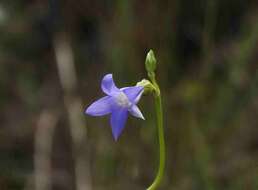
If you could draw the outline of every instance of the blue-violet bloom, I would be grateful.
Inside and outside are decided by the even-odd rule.
[[[121,133],[125,125],[129,113],[134,116],[139,118],[144,119],[143,115],[139,109],[136,104],[138,103],[145,88],[141,86],[134,86],[121,88],[117,88],[113,80],[112,74],[106,74],[102,80],[101,87],[103,91],[107,96],[105,96],[92,103],[86,110],[85,113],[94,116],[101,116],[111,114],[111,118],[110,120],[112,131],[113,136],[116,141]]]

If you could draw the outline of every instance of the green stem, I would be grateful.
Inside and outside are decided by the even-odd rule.
[[[159,88],[155,80],[155,79],[151,81],[153,81],[154,85],[156,88],[155,98],[155,106],[157,118],[158,135],[159,141],[159,167],[158,172],[155,179],[151,185],[146,189],[148,190],[154,190],[158,187],[161,182],[164,173],[165,163],[165,142],[164,138],[163,121],[163,117],[162,104],[160,92]]]

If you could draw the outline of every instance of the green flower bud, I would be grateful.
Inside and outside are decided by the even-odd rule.
[[[153,50],[150,50],[147,54],[145,62],[145,67],[148,73],[154,73],[154,72],[156,68],[156,60]]]

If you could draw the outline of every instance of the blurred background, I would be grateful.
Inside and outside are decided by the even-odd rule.
[[[0,0],[0,186],[0,190],[141,190],[146,188],[154,179],[158,165],[158,147],[154,108],[151,96],[143,97],[139,105],[146,119],[143,121],[130,117],[118,142],[113,141],[108,117],[91,117],[84,115],[84,109],[97,98],[103,96],[100,86],[101,78],[108,73],[113,73],[114,79],[119,87],[134,85],[143,78],[147,77],[144,66],[145,56],[150,48],[154,49],[158,62],[157,76],[163,95],[166,143],[167,147],[167,163],[161,189],[170,190],[258,190],[258,52],[258,2],[254,0],[197,0],[193,1],[181,0],[153,1],[103,0]]]

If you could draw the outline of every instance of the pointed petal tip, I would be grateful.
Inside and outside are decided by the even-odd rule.
[[[86,108],[85,113],[86,114],[93,116],[101,116],[106,115],[110,113],[111,113],[111,106],[113,102],[111,98],[108,96],[104,96],[106,97],[103,97],[97,100],[91,104]]]
[[[106,94],[111,96],[113,93],[120,91],[119,90],[116,86],[113,79],[113,75],[111,74],[106,74],[103,78],[101,82],[101,85],[102,91]]]
[[[105,74],[103,78],[103,79],[106,78],[113,78],[113,74],[111,73],[107,73],[109,74]]]
[[[143,115],[139,115],[138,118],[144,120],[145,120],[145,117]]]
[[[118,136],[113,136],[113,137],[116,143],[118,140]]]
[[[145,120],[144,116],[143,115],[137,105],[133,105],[129,111],[132,115],[138,118]]]
[[[96,113],[91,110],[92,109],[87,108],[84,113],[87,115],[94,116],[96,116]]]
[[[113,111],[111,115],[110,122],[111,124],[112,134],[115,140],[117,141],[119,136],[120,136],[125,126],[126,121],[128,116],[127,109],[120,109]]]
[[[92,109],[88,109],[91,107],[87,107],[89,108],[86,108],[84,112],[86,115],[95,116],[95,114],[90,110]]]
[[[112,129],[112,134],[113,138],[115,141],[116,143],[118,141],[119,137],[121,134],[115,133],[114,129],[113,131]]]
[[[89,106],[85,108],[84,113],[85,114],[90,115],[90,108],[89,110],[90,106],[89,104]]]

